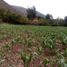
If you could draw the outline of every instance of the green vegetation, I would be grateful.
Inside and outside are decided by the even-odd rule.
[[[29,64],[32,58],[32,55],[30,54],[26,54],[26,53],[22,51],[21,54],[21,59],[22,59],[24,63],[24,67],[29,67]]]
[[[28,20],[28,18],[20,16],[21,15],[17,15],[13,13],[12,13],[9,11],[5,11],[4,9],[0,9],[0,18],[1,22],[0,23],[3,22],[11,24],[11,23],[14,24],[27,24]]]
[[[35,18],[36,18],[36,9],[34,5],[32,8],[28,8],[27,11],[27,15],[28,19],[32,19],[31,20]]]
[[[41,26],[25,25],[27,26],[23,25],[20,25],[0,24],[0,36],[1,34],[0,39],[0,67],[4,67],[3,64],[7,64],[6,65],[7,67],[11,65],[11,66],[15,65],[16,67],[15,63],[17,63],[18,62],[19,64],[20,59],[24,62],[20,62],[26,66],[24,67],[33,67],[29,65],[33,64],[34,66],[35,67],[35,65],[37,65],[36,67],[40,67],[44,66],[45,67],[49,66],[54,67],[56,65],[58,67],[62,67],[63,64],[64,66],[65,67],[67,64],[67,27],[59,27],[45,26]],[[17,58],[20,58],[18,61]],[[9,61],[7,62],[5,63],[5,61]],[[14,63],[11,62],[16,62]]]
[[[2,9],[0,9],[0,67],[67,67],[67,27],[61,27],[63,26],[67,26],[67,17],[66,15],[64,19],[59,18],[55,19],[52,18],[54,17],[50,14],[45,15],[45,17],[43,17],[36,15],[37,13],[36,8],[35,7],[29,8],[27,10],[27,17],[21,16],[17,14],[15,14],[10,11]],[[34,26],[34,25],[38,25],[39,26]]]
[[[0,20],[1,22],[0,23],[3,22],[11,24],[16,24],[29,25],[36,25],[49,26],[67,26],[67,17],[66,17],[63,19],[59,18],[55,19],[52,18],[54,17],[50,14],[45,15],[45,17],[41,17],[36,15],[36,8],[34,7],[30,8],[28,8],[27,11],[27,17],[22,16],[12,13],[9,11],[5,11],[4,9],[0,9]]]

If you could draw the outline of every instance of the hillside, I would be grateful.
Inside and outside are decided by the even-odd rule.
[[[13,13],[18,14],[22,16],[23,14],[25,16],[23,12],[21,14],[17,9],[13,8],[14,7],[10,5],[3,0],[0,0],[0,9],[5,9],[3,10],[9,11]]]
[[[25,17],[27,16],[26,8],[17,6],[10,5],[3,0],[0,0],[0,9],[3,9],[9,11],[13,13],[18,14],[22,16],[26,16]],[[44,15],[37,11],[37,16],[44,17],[46,17]]]
[[[24,13],[25,17],[27,15],[26,8],[17,6],[13,6],[13,8],[14,8],[20,12],[20,13]],[[44,18],[45,16],[45,15],[37,11],[36,15]]]

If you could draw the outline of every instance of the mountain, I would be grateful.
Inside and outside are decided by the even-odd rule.
[[[16,9],[11,5],[10,5],[3,0],[0,0],[0,9],[5,9],[3,10],[10,11],[12,13],[17,14],[23,16],[25,16],[23,12],[21,12],[17,9]]]
[[[27,16],[26,8],[17,6],[10,5],[3,0],[0,0],[0,9],[3,9],[11,12],[25,17]],[[36,15],[37,13],[37,16],[45,18],[44,17],[46,16],[41,13],[37,11]]]
[[[26,18],[27,15],[26,8],[18,6],[12,6],[14,9],[20,13],[20,15],[24,15]]]
[[[14,8],[20,12],[20,13],[24,13],[24,15],[28,15],[27,14],[26,8],[17,6],[13,6],[13,8]],[[45,15],[37,11],[36,14],[37,16],[45,18]]]
[[[7,3],[2,0],[0,0],[0,9],[6,9],[4,10],[11,9],[11,8]]]

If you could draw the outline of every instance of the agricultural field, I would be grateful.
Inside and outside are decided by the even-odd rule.
[[[67,67],[67,27],[60,27],[44,26],[40,26],[24,25],[26,26],[22,25],[14,25],[10,24],[12,25],[6,24],[0,24],[0,67]]]

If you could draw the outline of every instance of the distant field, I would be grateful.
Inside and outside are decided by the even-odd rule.
[[[30,67],[65,67],[67,64],[67,27],[60,27],[44,26],[38,26],[24,25],[26,26],[22,25],[14,25],[4,24],[0,24],[0,67],[24,67],[24,64],[27,67],[27,66]]]

